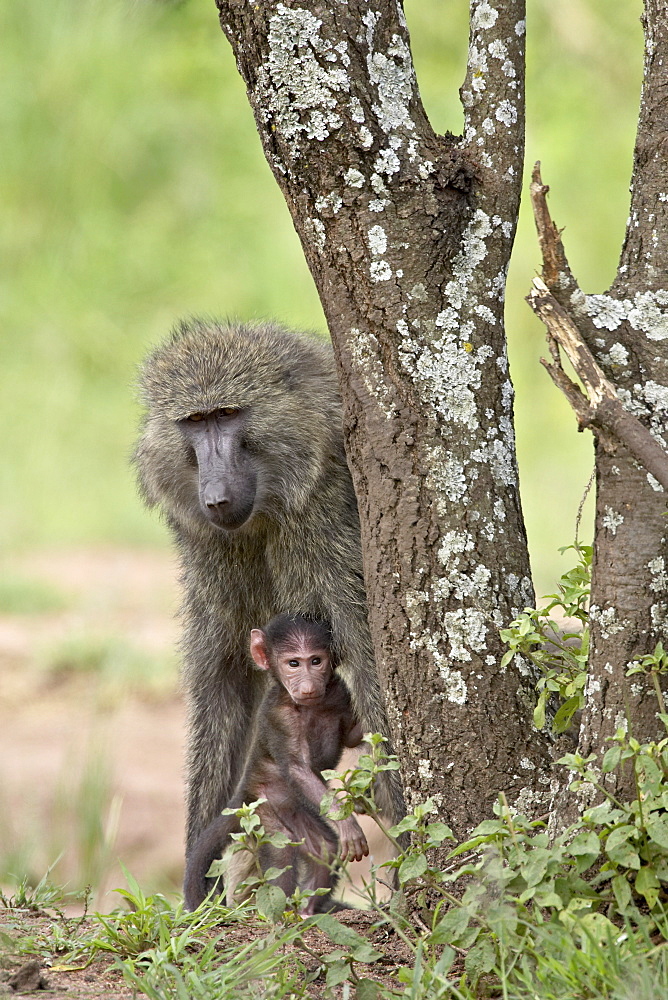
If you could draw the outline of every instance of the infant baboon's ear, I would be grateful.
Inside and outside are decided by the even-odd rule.
[[[269,670],[271,666],[268,654],[264,632],[260,629],[251,629],[250,649],[251,655],[257,667],[263,670]]]

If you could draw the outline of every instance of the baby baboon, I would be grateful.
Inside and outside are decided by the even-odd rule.
[[[366,614],[357,505],[343,447],[340,401],[330,346],[268,324],[252,326],[191,321],[177,328],[168,342],[148,357],[142,371],[141,392],[147,411],[135,456],[141,490],[149,506],[159,505],[174,536],[182,565],[184,679],[189,707],[187,852],[232,796],[246,757],[253,714],[264,692],[264,679],[252,667],[246,638],[256,623],[295,609],[331,622],[334,655],[351,691],[356,716],[366,730],[387,733],[387,723],[374,664]],[[396,772],[388,772],[378,788],[378,805],[392,823],[403,815],[402,788]]]
[[[251,654],[258,667],[270,673],[272,681],[255,718],[253,739],[241,780],[228,807],[234,809],[263,798],[267,800],[256,809],[266,832],[281,832],[300,844],[282,848],[264,845],[258,859],[263,872],[272,867],[287,869],[275,880],[288,896],[297,889],[329,889],[326,895],[311,897],[304,910],[305,915],[341,906],[330,898],[339,878],[331,866],[337,856],[344,860],[360,860],[369,853],[366,839],[355,817],[327,822],[320,814],[320,804],[327,789],[321,771],[337,767],[344,747],[356,747],[362,742],[363,730],[354,717],[349,691],[335,672],[336,663],[331,653],[331,633],[327,624],[301,615],[279,615],[264,628],[251,630]],[[213,820],[197,840],[189,855],[184,888],[186,903],[192,910],[201,903],[214,884],[205,877],[213,861],[223,855],[232,834],[241,829],[235,815],[222,815]],[[239,877],[228,870],[226,877],[227,900],[231,905]]]

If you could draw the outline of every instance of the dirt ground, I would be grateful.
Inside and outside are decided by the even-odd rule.
[[[110,956],[98,954],[91,963],[68,963],[57,954],[35,958],[8,953],[6,946],[0,958],[0,997],[47,992],[49,996],[66,1000],[124,1000],[138,995],[125,982],[121,971]],[[413,958],[411,951],[391,927],[385,925],[372,927],[376,918],[369,912],[349,910],[336,915],[339,921],[366,939],[378,954],[377,959],[371,963],[354,962],[355,973],[361,978],[370,979],[388,989],[398,988],[397,974],[400,968],[411,965]],[[319,973],[308,986],[306,995],[313,1000],[340,1000],[351,995],[350,983],[327,988],[324,971],[319,958],[336,950],[332,941],[318,927],[308,927],[293,944],[283,945],[284,953],[292,952],[310,974]],[[0,911],[0,936],[16,941],[28,936],[34,941],[46,940],[58,925],[63,926],[61,918],[23,911]],[[267,936],[268,926],[255,923],[235,923],[219,927],[211,933],[217,938],[222,931],[226,948],[236,948],[240,951],[247,945]],[[85,932],[90,923],[90,918],[82,922],[81,930]]]
[[[61,608],[0,615],[0,885],[11,890],[12,876],[38,878],[62,854],[52,879],[78,886],[92,879],[97,886],[93,907],[106,912],[120,903],[112,889],[125,886],[120,861],[132,872],[146,892],[179,890],[182,875],[184,707],[179,693],[175,652],[178,630],[175,614],[178,599],[175,562],[169,552],[108,549],[37,552],[9,560],[3,569],[8,578],[54,586],[63,599]],[[377,861],[382,849],[371,824],[367,827]]]

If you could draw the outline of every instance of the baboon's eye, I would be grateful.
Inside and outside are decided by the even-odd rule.
[[[200,413],[194,413],[196,414],[191,414],[187,419],[194,422],[201,421],[205,419],[204,414]]]
[[[221,407],[218,412],[225,416],[230,416],[235,414],[238,412],[238,408],[234,407]]]

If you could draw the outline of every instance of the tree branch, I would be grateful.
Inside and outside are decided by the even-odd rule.
[[[525,0],[507,0],[502,4],[491,5],[485,0],[470,0],[470,30],[466,78],[460,92],[465,114],[465,129],[462,146],[470,150],[485,180],[482,193],[484,211],[499,213],[515,225],[523,162],[525,123]]]
[[[563,275],[568,278],[569,286],[576,286],[565,252],[561,237],[562,230],[558,229],[551,217],[547,203],[546,196],[550,189],[548,185],[543,184],[540,170],[541,164],[538,160],[533,167],[530,192],[536,228],[543,261],[542,276],[549,289],[553,292],[564,282]]]
[[[556,385],[563,391],[577,415],[580,428],[590,427],[595,433],[609,435],[621,443],[668,492],[668,454],[639,420],[623,407],[611,382],[606,378],[583,339],[576,325],[565,309],[558,303],[543,280],[537,276],[527,300],[530,306],[546,326],[549,340],[562,348],[585,387],[588,397],[568,377],[561,366],[560,360],[551,348],[554,364],[542,361]]]
[[[628,271],[640,270],[649,289],[664,288],[666,269],[668,265],[668,203],[665,198],[666,186],[666,130],[668,126],[668,62],[665,57],[668,50],[668,11],[664,0],[644,0],[644,15],[642,19],[645,41],[644,78],[642,89],[631,186],[631,203],[618,274],[613,287],[625,288]]]

